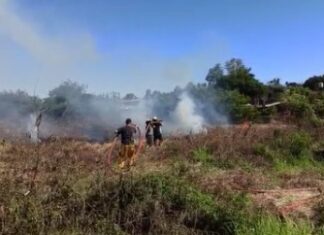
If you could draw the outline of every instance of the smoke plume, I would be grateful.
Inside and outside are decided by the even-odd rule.
[[[180,97],[180,99],[172,116],[173,118],[174,126],[176,126],[178,131],[183,132],[187,132],[195,134],[205,132],[207,131],[206,126],[207,124],[203,117],[199,114],[196,106],[194,102],[190,97],[187,92],[183,92]]]
[[[149,93],[143,98],[139,98],[132,94],[122,98],[118,95],[95,95],[87,93],[85,87],[73,82],[68,81],[51,91],[48,97],[42,99],[30,96],[26,93],[22,92],[0,92],[0,136],[2,135],[1,128],[4,126],[11,130],[11,133],[17,133],[21,136],[29,136],[33,142],[37,142],[41,139],[56,136],[79,138],[85,138],[98,141],[102,141],[112,138],[116,129],[124,124],[126,118],[131,118],[143,131],[145,127],[145,121],[155,116],[159,119],[163,121],[163,131],[164,135],[176,134],[190,134],[205,133],[208,127],[216,124],[220,122],[226,122],[226,118],[215,109],[215,103],[207,100],[205,96],[199,97],[193,95],[193,91],[188,88],[178,88],[171,92],[167,93],[163,93],[156,91]],[[43,116],[41,124],[37,127],[37,117],[41,112]]]

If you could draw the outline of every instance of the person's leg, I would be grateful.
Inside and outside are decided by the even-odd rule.
[[[160,146],[162,141],[162,136],[155,136],[154,139],[154,145],[156,146]]]
[[[157,139],[154,135],[154,146],[158,146],[158,137]]]
[[[122,144],[121,147],[119,154],[119,164],[118,164],[121,169],[123,169],[126,165],[126,160],[127,154],[126,156],[127,152],[126,145]]]
[[[162,134],[160,137],[159,135],[159,146],[162,144],[163,140]]]
[[[153,136],[151,135],[147,135],[146,138],[146,142],[149,147],[151,147],[153,144]]]
[[[134,166],[135,164],[135,156],[136,158],[135,153],[135,145],[129,145],[128,153],[129,165],[130,166]]]

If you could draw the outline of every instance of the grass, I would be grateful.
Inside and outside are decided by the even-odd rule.
[[[242,235],[275,235],[273,234],[280,235],[304,235],[321,234],[320,231],[316,231],[313,225],[309,222],[301,221],[297,222],[290,220],[283,221],[279,218],[271,215],[261,215],[256,218],[250,226],[239,229],[237,234]]]
[[[117,234],[122,231],[132,234],[168,234],[173,231],[185,234],[189,231],[198,231],[219,234],[233,234],[237,217],[215,201],[212,196],[201,191],[187,182],[173,177],[160,174],[149,174],[136,176],[128,175],[120,176],[119,180],[109,180],[100,175],[91,181],[86,193],[80,194],[75,191],[71,185],[60,182],[49,187],[47,194],[42,195],[38,191],[27,196],[17,195],[3,202],[7,209],[1,221],[1,233],[30,234],[45,234],[57,232],[72,232],[81,231],[85,233],[95,234],[100,233]]]
[[[36,146],[28,143],[6,143],[0,150],[0,234],[6,234],[230,234],[284,234],[322,234],[323,219],[322,204],[316,205],[317,217],[306,220],[293,218],[283,219],[268,207],[261,210],[249,196],[249,190],[257,189],[303,187],[319,187],[323,179],[323,162],[313,157],[312,146],[319,146],[322,135],[308,130],[283,129],[279,131],[274,128],[252,128],[247,133],[237,129],[212,129],[208,135],[191,136],[189,141],[184,137],[174,137],[166,140],[163,146],[157,149],[153,148],[145,150],[134,169],[126,173],[108,171],[105,162],[108,144],[92,144],[82,141],[58,139],[46,142]]]

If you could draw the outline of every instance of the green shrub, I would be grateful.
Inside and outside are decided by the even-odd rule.
[[[215,160],[214,160],[212,155],[210,154],[206,148],[202,147],[199,148],[194,150],[193,153],[193,160],[196,162],[200,162],[205,165],[213,164]]]
[[[287,97],[287,103],[288,107],[290,110],[294,115],[295,116],[299,118],[309,117],[312,113],[312,108],[307,97],[303,95],[299,94],[291,94],[291,95]]]
[[[311,143],[311,137],[305,132],[296,132],[291,134],[290,134],[287,139],[287,146],[289,149],[290,154],[295,157],[299,157],[300,155],[306,151],[310,151],[309,150]]]
[[[218,93],[220,97],[220,103],[224,104],[225,114],[226,112],[234,123],[238,123],[246,119],[251,120],[255,120],[259,118],[260,114],[260,113],[257,109],[252,106],[248,105],[250,102],[250,98],[242,94],[237,90],[233,90],[227,91],[219,90]]]
[[[269,161],[273,161],[274,159],[274,154],[267,145],[263,144],[258,144],[254,146],[253,149],[254,154],[261,156],[265,158]]]
[[[274,132],[275,138],[267,142],[258,144],[254,146],[254,154],[264,157],[268,162],[272,163],[275,168],[280,169],[285,169],[286,166],[295,166],[306,167],[314,165],[313,156],[311,150],[311,144],[312,140],[309,134],[305,132],[301,131],[297,131],[289,133],[282,133],[278,131]]]
[[[291,220],[283,221],[281,219],[271,215],[260,215],[253,219],[250,226],[246,226],[239,228],[237,234],[242,235],[309,235],[314,234],[315,230],[313,226],[309,223],[303,221],[295,222]]]

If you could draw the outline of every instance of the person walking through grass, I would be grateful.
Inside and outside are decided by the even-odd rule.
[[[156,146],[160,146],[163,140],[162,133],[162,120],[160,120],[156,117],[153,117],[152,120],[151,124],[152,124],[153,129],[153,133],[154,145]]]
[[[135,164],[135,149],[134,138],[134,134],[136,134],[136,125],[132,124],[132,120],[128,117],[125,122],[125,126],[118,128],[115,133],[116,133],[116,137],[121,137],[121,146],[119,154],[119,164],[118,164],[121,169],[127,168],[128,169]]]

